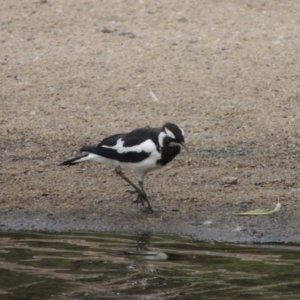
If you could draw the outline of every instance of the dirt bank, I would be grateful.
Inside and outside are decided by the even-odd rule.
[[[195,1],[67,1],[29,1],[3,0],[0,12],[1,27],[0,50],[1,107],[0,114],[0,226],[0,230],[36,230],[143,231],[164,232],[193,235],[197,239],[256,242],[300,242],[299,193],[299,129],[300,7],[300,1]],[[82,145],[96,143],[108,135],[146,125],[157,127],[170,120],[185,129],[190,155],[183,153],[165,168],[148,176],[145,183],[153,207],[161,212],[151,215],[142,213],[124,191],[128,188],[114,173],[112,168],[100,165],[87,164],[69,168],[57,167],[58,163],[77,154]],[[263,207],[273,209],[279,199],[283,207],[277,216],[253,217],[235,217],[232,212]],[[224,175],[238,177],[237,184],[222,184],[221,179]],[[150,91],[160,100],[155,102]],[[133,179],[135,174],[126,173]]]

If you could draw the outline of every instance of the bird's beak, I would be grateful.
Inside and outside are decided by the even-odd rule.
[[[183,141],[181,144],[180,142],[181,145],[187,152],[189,155],[189,150]]]

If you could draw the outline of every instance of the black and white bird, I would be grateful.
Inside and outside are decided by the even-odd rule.
[[[143,180],[146,174],[151,171],[161,168],[173,160],[181,152],[181,146],[187,149],[184,143],[184,131],[176,125],[172,123],[167,123],[161,128],[152,128],[148,127],[136,129],[128,133],[115,134],[103,140],[97,146],[83,146],[80,151],[89,153],[84,155],[68,160],[59,165],[73,165],[87,161],[93,161],[101,163],[114,165],[116,173],[135,189],[134,193],[138,194],[136,202],[144,204],[144,200],[147,204],[147,207],[150,212],[154,212],[144,189]],[[133,183],[126,177],[122,171],[122,166],[135,171],[139,176],[139,187]]]

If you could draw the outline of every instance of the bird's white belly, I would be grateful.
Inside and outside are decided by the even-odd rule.
[[[155,151],[151,153],[151,154],[149,157],[140,162],[135,163],[125,162],[119,162],[119,164],[122,168],[123,167],[130,169],[139,173],[143,173],[145,174],[151,171],[158,169],[162,167],[161,165],[157,164],[157,161],[161,158],[161,154],[159,152]]]
[[[118,166],[130,169],[139,173],[145,174],[151,171],[161,168],[162,166],[156,163],[160,158],[161,160],[161,155],[158,151],[153,151],[150,156],[142,161],[133,163],[131,162],[122,162],[100,156],[99,155],[90,153],[87,157],[81,159],[82,161],[87,160],[92,160],[101,163],[114,165],[116,167]]]

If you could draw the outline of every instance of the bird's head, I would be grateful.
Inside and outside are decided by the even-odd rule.
[[[185,148],[188,151],[187,147],[185,145],[184,133],[183,129],[182,129],[175,124],[171,123],[166,123],[162,128],[160,133],[159,136],[159,143],[161,147],[174,144],[179,144]]]

